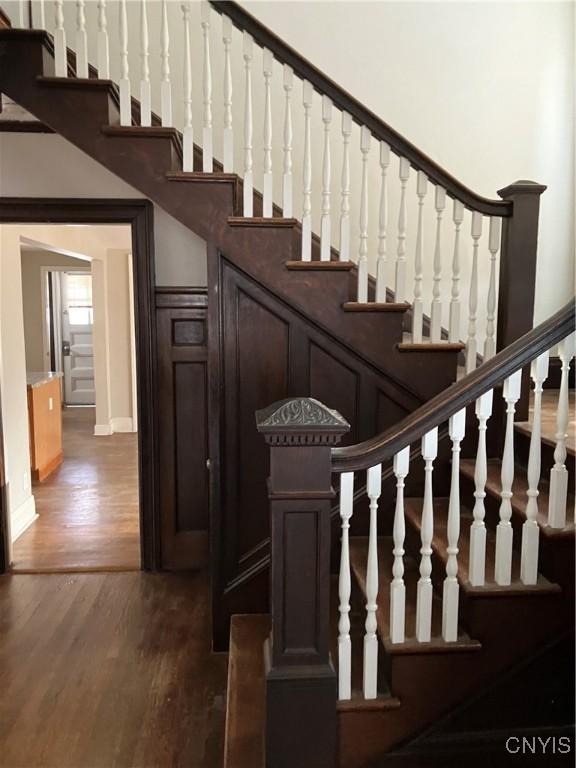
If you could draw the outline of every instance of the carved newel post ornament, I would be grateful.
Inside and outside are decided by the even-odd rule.
[[[256,413],[257,427],[270,447],[269,493],[271,518],[271,600],[272,632],[266,648],[267,706],[266,742],[267,768],[333,768],[336,764],[337,720],[336,703],[337,698],[336,677],[329,651],[330,550],[330,517],[334,496],[331,481],[331,449],[351,427],[337,411],[312,398],[294,398],[278,402]]]

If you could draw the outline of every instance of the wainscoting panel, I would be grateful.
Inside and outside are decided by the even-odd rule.
[[[156,294],[158,361],[160,496],[162,569],[183,570],[203,567],[208,563],[209,517],[208,492],[208,430],[207,397],[208,378],[207,363],[207,289],[158,288]]]
[[[231,613],[267,610],[267,570],[269,554],[269,507],[266,483],[269,470],[269,450],[256,429],[255,412],[284,397],[311,396],[340,411],[351,424],[351,430],[342,443],[352,443],[371,437],[420,405],[421,401],[395,381],[385,377],[368,363],[235,267],[221,255],[214,254],[218,264],[210,267],[215,286],[209,293],[219,304],[218,312],[212,310],[211,318],[218,318],[219,329],[212,329],[218,342],[210,345],[210,369],[218,380],[211,380],[210,391],[219,394],[210,407],[219,409],[221,445],[218,464],[219,502],[211,512],[212,532],[215,647],[224,647],[228,637],[228,621]]]

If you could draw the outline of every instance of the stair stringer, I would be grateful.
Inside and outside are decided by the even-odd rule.
[[[51,80],[54,64],[46,33],[32,30],[0,30],[0,89],[40,120],[156,203],[190,229],[226,254],[228,258],[272,291],[362,356],[367,360],[425,401],[455,381],[457,352],[453,349],[421,351],[407,354],[399,350],[396,323],[389,314],[357,313],[344,312],[342,304],[350,299],[354,275],[344,273],[331,277],[332,289],[327,289],[327,273],[286,271],[285,263],[299,257],[299,227],[296,222],[283,220],[245,220],[245,226],[230,225],[229,221],[235,214],[240,180],[229,176],[192,174],[185,184],[168,176],[180,168],[180,139],[173,129],[129,127],[106,132],[107,125],[117,126],[119,120],[117,103],[112,85],[103,81]]]

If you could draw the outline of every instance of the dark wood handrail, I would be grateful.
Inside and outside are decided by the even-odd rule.
[[[366,126],[375,138],[387,142],[395,153],[408,159],[412,166],[424,172],[433,183],[444,188],[450,196],[459,200],[468,208],[489,215],[507,217],[512,215],[513,203],[507,200],[493,200],[476,194],[415,146],[322,72],[244,9],[236,2],[225,0],[212,0],[211,4],[214,10],[229,17],[237,28],[250,34],[261,46],[270,50],[279,62],[289,65],[299,77],[310,82],[320,94],[328,96],[339,109],[349,113],[355,122],[362,126]]]
[[[574,298],[554,315],[503,350],[486,363],[429,401],[393,427],[380,435],[355,445],[332,450],[333,471],[338,473],[365,469],[387,460],[437,426],[445,422],[454,414],[500,383],[570,334],[575,328],[575,302]]]

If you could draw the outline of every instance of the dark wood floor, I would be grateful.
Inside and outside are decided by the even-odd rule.
[[[63,463],[47,480],[34,486],[33,492],[39,517],[14,543],[12,568],[16,571],[41,571],[135,569],[140,567],[139,513],[138,488],[138,450],[136,434],[116,434],[104,437],[94,437],[94,408],[65,408],[63,412]]]
[[[0,577],[0,765],[4,768],[222,768],[227,656],[210,654],[208,577],[204,574],[181,575],[133,573],[34,575],[10,574]]]

